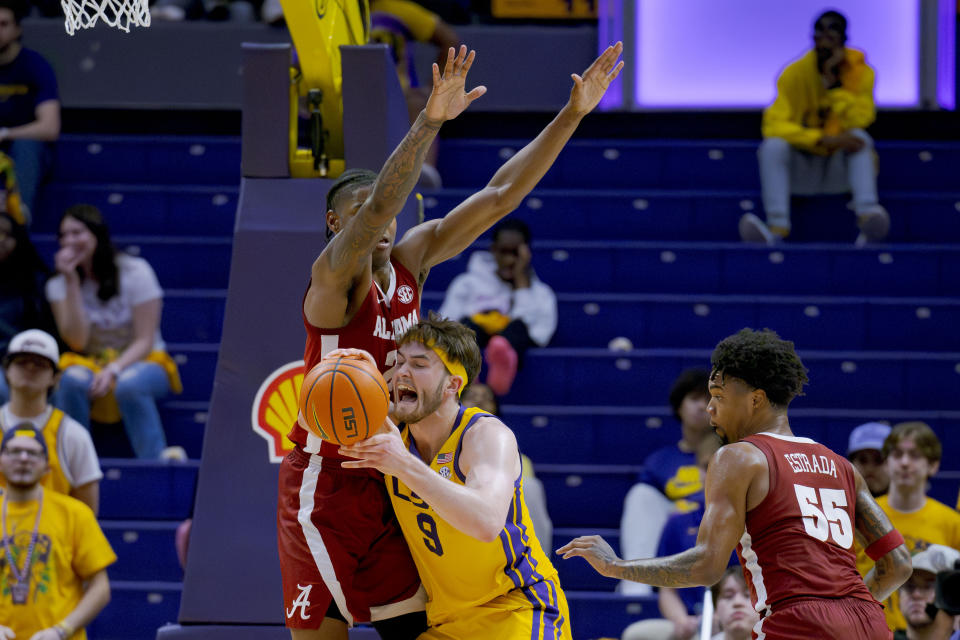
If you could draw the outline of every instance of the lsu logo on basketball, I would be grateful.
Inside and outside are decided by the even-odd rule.
[[[279,463],[288,452],[293,449],[293,443],[285,436],[297,419],[298,409],[298,399],[304,375],[304,360],[298,360],[281,366],[269,374],[261,385],[256,395],[252,406],[251,419],[253,431],[266,440],[270,462]]]
[[[414,293],[411,287],[407,285],[403,285],[398,288],[397,293],[398,298],[402,303],[407,304],[413,301],[414,297]]]
[[[357,424],[353,407],[344,407],[341,411],[345,431],[350,436],[357,436]]]

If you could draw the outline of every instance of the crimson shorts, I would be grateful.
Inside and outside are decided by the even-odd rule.
[[[786,604],[775,605],[772,612],[754,627],[753,639],[764,638],[768,640],[835,640],[841,638],[845,640],[891,640],[892,633],[887,626],[883,609],[879,603],[851,597],[834,599],[826,598],[798,598],[789,600]]]
[[[333,600],[348,624],[385,619],[424,609],[425,598],[416,569],[392,509],[382,475],[370,470],[342,469],[338,460],[311,455],[296,447],[280,464],[277,523],[279,552],[283,585],[285,622],[288,628],[317,629]]]

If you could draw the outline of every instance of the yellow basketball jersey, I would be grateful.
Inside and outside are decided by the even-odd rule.
[[[537,539],[523,497],[521,472],[515,482],[513,497],[504,527],[497,540],[485,543],[457,530],[438,516],[426,502],[395,477],[385,476],[395,513],[412,554],[428,597],[426,608],[429,624],[433,626],[456,620],[459,612],[489,603],[511,592],[533,611],[535,620],[542,620],[545,625],[536,635],[543,638],[570,637],[551,627],[565,626],[566,609],[556,572]],[[461,408],[453,430],[429,466],[443,478],[461,485],[465,484],[465,476],[458,466],[464,434],[479,418],[490,414],[475,408]],[[407,427],[401,426],[404,443],[420,457]]]

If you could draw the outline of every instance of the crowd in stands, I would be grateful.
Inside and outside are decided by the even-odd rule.
[[[48,607],[25,607],[14,616],[0,607],[0,639],[9,632],[23,638],[47,629],[49,638],[68,637],[88,623],[110,598],[105,568],[116,559],[96,522],[102,473],[89,431],[91,422],[122,424],[136,456],[147,459],[184,456],[167,444],[156,401],[181,391],[180,378],[159,331],[163,292],[149,262],[114,249],[106,221],[94,206],[76,205],[63,212],[58,231],[60,247],[51,270],[32,244],[29,232],[38,190],[51,163],[60,126],[60,103],[53,71],[40,54],[18,45],[27,5],[0,0],[0,87],[26,87],[0,102],[0,173],[3,177],[0,219],[0,350],[4,355],[0,391],[0,486],[14,481],[2,500],[19,535],[44,535],[63,542],[79,560],[58,568],[60,598]],[[861,52],[846,47],[847,21],[837,12],[825,12],[814,24],[814,49],[785,69],[777,83],[777,99],[764,111],[759,161],[765,219],[746,213],[738,224],[743,240],[774,245],[790,235],[790,194],[851,192],[862,244],[884,240],[891,220],[877,197],[876,154],[866,128],[875,120],[874,73]],[[868,422],[850,432],[847,455],[913,553],[913,576],[885,603],[887,619],[897,638],[948,638],[956,621],[935,598],[937,575],[952,570],[960,558],[960,512],[927,496],[930,479],[940,469],[942,442],[927,424]],[[463,404],[499,414],[498,397],[508,393],[529,349],[548,346],[558,324],[557,297],[531,266],[531,234],[524,223],[511,218],[494,228],[490,250],[473,252],[465,272],[452,281],[439,312],[474,329],[485,358],[486,384],[474,383],[463,394]],[[622,556],[635,558],[668,555],[692,546],[703,513],[705,469],[719,445],[706,413],[708,370],[681,371],[669,394],[668,402],[680,427],[676,444],[649,454],[642,475],[625,499],[621,527]],[[374,0],[374,37],[391,45],[410,105],[422,94],[410,58],[409,41],[431,42],[443,50],[459,42],[447,20],[462,20],[456,7],[432,7],[436,12],[402,0]],[[705,589],[664,589],[657,594],[661,619],[644,621],[624,630],[623,640],[684,639],[698,636]],[[282,22],[279,0],[157,0],[151,9],[155,18]],[[715,640],[744,640],[757,621],[741,571],[733,565],[712,589]],[[528,458],[523,465],[525,492],[538,535],[548,549],[553,531],[542,489]],[[34,1],[40,15],[59,15],[59,5]],[[865,575],[873,564],[858,547],[858,570]],[[643,584],[623,583],[622,593],[650,593]]]

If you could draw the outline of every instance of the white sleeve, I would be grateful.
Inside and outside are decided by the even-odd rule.
[[[73,487],[81,486],[102,479],[103,475],[92,439],[88,431],[78,423],[65,415],[60,434],[59,455],[64,462],[63,467],[65,472]]]
[[[141,258],[130,258],[129,268],[124,272],[125,280],[120,286],[127,289],[126,294],[132,307],[145,302],[163,297],[163,292],[154,271],[148,262]]]
[[[449,286],[446,293],[442,304],[438,312],[442,316],[458,322],[469,315],[469,310],[468,303],[470,295],[470,278],[469,274],[461,274],[454,279]]]
[[[519,318],[525,323],[530,337],[538,346],[543,347],[549,343],[557,328],[557,303],[555,295],[551,288],[539,280],[533,280],[529,288],[515,290],[513,294],[513,305],[510,314],[512,318]]]
[[[61,301],[66,299],[66,282],[64,277],[61,273],[51,278],[46,282],[45,289],[47,300],[51,302]]]

